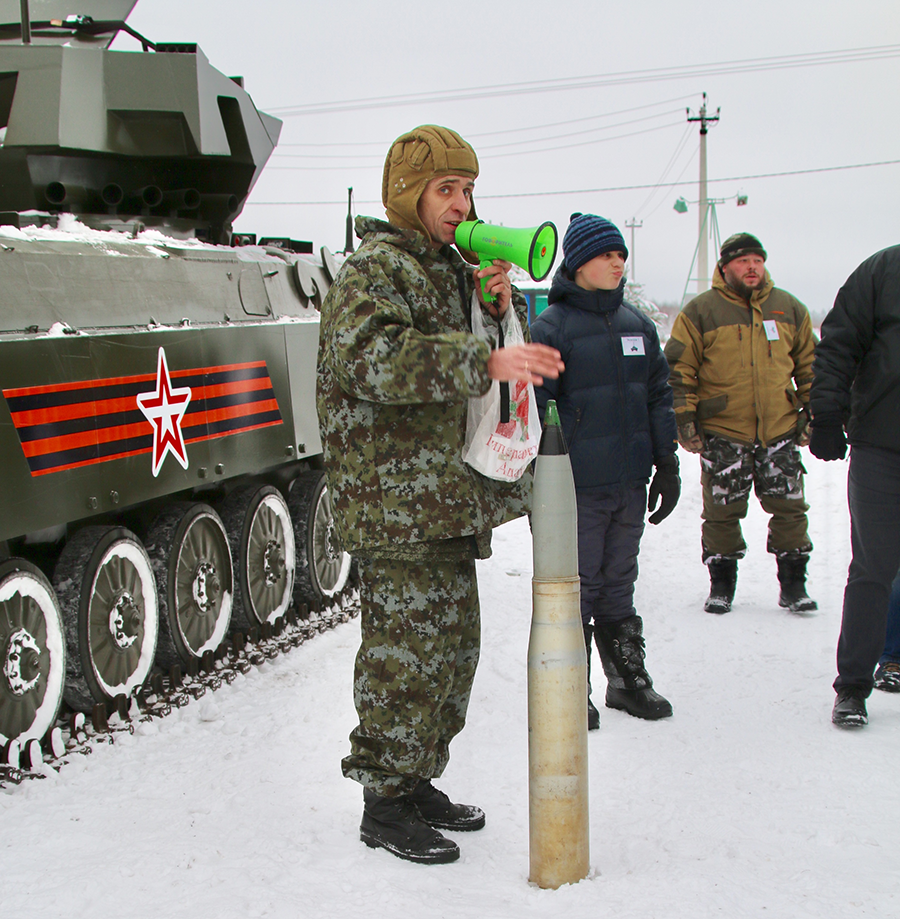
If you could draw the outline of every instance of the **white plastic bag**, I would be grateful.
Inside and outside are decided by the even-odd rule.
[[[533,384],[522,381],[511,381],[509,385],[509,422],[501,423],[501,387],[499,381],[494,380],[489,391],[483,396],[470,398],[468,406],[466,438],[462,459],[485,476],[500,481],[513,482],[520,478],[527,467],[537,455],[540,439],[540,426]],[[472,311],[472,330],[475,335],[489,343],[492,348],[498,347],[498,331],[486,329],[478,300],[473,294]],[[511,304],[503,318],[504,346],[524,344],[524,337],[514,308]]]

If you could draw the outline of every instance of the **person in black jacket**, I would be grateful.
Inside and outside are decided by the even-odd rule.
[[[545,379],[535,393],[542,418],[548,400],[556,401],[571,460],[576,490],[582,621],[588,657],[589,697],[591,642],[595,640],[608,682],[606,705],[648,720],[671,716],[672,705],[653,689],[645,664],[643,625],[633,606],[634,585],[638,574],[637,558],[646,510],[660,508],[648,519],[655,525],[671,513],[680,495],[676,425],[668,369],[655,326],[645,315],[624,300],[624,270],[628,252],[620,231],[610,222],[596,215],[573,214],[563,240],[564,260],[553,279],[546,309],[531,325],[532,340],[559,349],[566,369],[556,380]],[[599,713],[588,698],[589,729],[599,727]],[[648,496],[647,485],[655,464],[656,470]]]
[[[849,441],[851,448],[848,484],[852,556],[844,595],[842,623],[837,652],[836,698],[831,721],[840,726],[862,726],[868,722],[865,700],[874,686],[873,671],[885,644],[889,592],[900,565],[900,245],[880,251],[863,262],[845,282],[821,327],[822,337],[816,349],[810,407],[813,416],[809,451],[822,460],[844,459]]]

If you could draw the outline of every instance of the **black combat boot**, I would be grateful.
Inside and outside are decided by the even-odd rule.
[[[817,603],[807,595],[805,585],[808,556],[802,555],[777,557],[778,578],[780,585],[779,605],[793,612],[801,612],[817,610]]]
[[[737,570],[737,560],[719,557],[708,560],[708,565],[711,584],[710,593],[704,605],[704,610],[711,613],[723,614],[731,610],[736,586]]]
[[[400,858],[419,863],[447,863],[455,861],[460,857],[459,847],[425,822],[409,796],[387,797],[379,796],[368,788],[364,788],[364,808],[360,829],[360,839],[371,848],[383,848]]]
[[[838,689],[832,715],[832,722],[836,725],[843,727],[861,727],[867,724],[867,713],[865,701],[868,693],[863,688],[856,686],[844,686]]]
[[[641,617],[635,615],[614,623],[595,623],[594,633],[597,646],[608,682],[606,697],[606,707],[622,710],[636,717],[655,720],[671,716],[673,712],[671,704],[652,688],[652,681],[644,666],[645,650]]]
[[[591,678],[590,680],[591,668],[592,640],[594,632],[592,625],[583,625],[584,636],[587,656],[587,688],[588,698],[587,702],[588,720],[588,730],[596,730],[600,728],[600,714],[598,710],[591,701]]]
[[[485,814],[481,809],[475,806],[456,804],[450,801],[448,796],[434,787],[429,780],[422,779],[415,791],[406,797],[414,805],[423,821],[433,828],[460,831],[472,831],[485,827]]]

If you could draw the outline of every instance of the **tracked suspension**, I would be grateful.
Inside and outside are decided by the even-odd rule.
[[[160,719],[235,680],[237,676],[291,651],[315,636],[359,615],[359,590],[349,588],[317,608],[292,608],[272,623],[265,622],[246,633],[233,629],[215,652],[209,650],[183,667],[176,663],[166,673],[157,668],[132,696],[118,695],[109,703],[96,703],[90,713],[68,711],[61,713],[56,724],[42,740],[30,739],[24,745],[13,739],[0,748],[0,789],[18,785],[28,780],[46,778],[48,768],[58,771],[76,756],[91,754],[97,745],[115,743],[116,737],[123,732],[133,734],[137,723]]]

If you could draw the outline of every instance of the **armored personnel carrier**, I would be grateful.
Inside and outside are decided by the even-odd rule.
[[[295,602],[313,603],[343,590],[351,560],[333,544],[331,509],[323,474],[314,396],[319,307],[336,268],[332,255],[282,240],[279,245],[234,245],[232,226],[279,137],[281,122],[258,111],[239,80],[219,73],[196,45],[152,43],[124,24],[135,0],[0,0],[0,498],[0,745],[42,738],[53,726],[63,701],[78,711],[137,692],[155,667],[200,658],[220,645],[232,620],[247,628],[276,620]],[[143,51],[110,51],[109,44],[121,29],[137,37]]]

